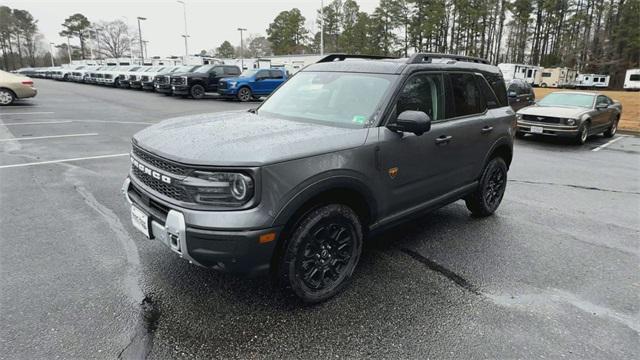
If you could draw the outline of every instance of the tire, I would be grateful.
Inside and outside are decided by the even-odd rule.
[[[237,99],[242,102],[247,102],[253,99],[253,95],[251,89],[247,87],[243,87],[238,90]]]
[[[614,119],[610,127],[603,133],[604,137],[609,138],[613,137],[617,131],[617,130],[619,119],[615,118],[617,119]]]
[[[547,84],[545,83],[543,83],[539,86],[542,88],[546,88],[547,86]]]
[[[16,98],[14,94],[11,90],[2,88],[0,88],[0,106],[4,106],[12,104],[15,100]]]
[[[201,99],[204,97],[205,93],[205,89],[202,85],[198,84],[194,84],[196,85],[191,86],[190,91],[189,90],[190,96],[194,99]]]
[[[306,303],[317,303],[327,300],[344,290],[348,283],[359,260],[362,250],[363,235],[360,220],[354,211],[347,206],[339,204],[331,204],[314,209],[300,219],[287,242],[277,268],[277,279],[285,291],[293,294]]]
[[[575,139],[576,144],[581,145],[585,144],[587,140],[589,135],[590,123],[588,122],[584,122],[581,126],[579,130],[578,134]]]
[[[498,208],[504,195],[507,183],[507,167],[503,158],[499,157],[492,158],[484,169],[477,188],[474,192],[464,199],[468,210],[476,217],[486,217],[492,215]]]

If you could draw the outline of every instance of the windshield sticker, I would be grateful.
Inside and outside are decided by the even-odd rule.
[[[366,116],[360,115],[355,115],[351,121],[359,124],[363,124],[365,122],[366,118]]]

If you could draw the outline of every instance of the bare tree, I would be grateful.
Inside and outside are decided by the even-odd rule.
[[[123,20],[116,20],[112,21],[101,21],[95,27],[97,30],[96,35],[97,51],[101,56],[117,58],[131,56],[132,50],[138,48],[137,38],[131,28]]]

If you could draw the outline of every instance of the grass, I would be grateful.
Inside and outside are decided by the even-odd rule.
[[[619,91],[609,90],[597,91],[606,95],[615,100],[619,101],[623,106],[622,115],[619,124],[619,129],[634,132],[640,133],[640,92]],[[534,88],[536,99],[540,99],[551,92],[562,90],[563,89],[543,88]]]

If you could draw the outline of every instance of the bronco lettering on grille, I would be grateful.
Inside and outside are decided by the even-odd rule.
[[[171,184],[171,178],[168,176],[161,174],[160,173],[149,168],[132,157],[131,156],[131,160],[132,164],[142,172],[147,175],[151,176],[156,179],[160,180],[165,183],[170,184]]]

